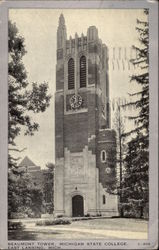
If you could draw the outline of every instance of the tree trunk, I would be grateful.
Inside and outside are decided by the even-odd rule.
[[[143,218],[143,206],[141,206],[140,209],[140,218]]]

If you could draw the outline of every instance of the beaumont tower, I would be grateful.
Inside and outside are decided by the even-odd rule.
[[[116,183],[116,138],[115,131],[111,129],[111,124],[110,119],[111,113],[109,103],[109,84],[108,61],[108,49],[98,36],[98,31],[96,27],[92,26],[88,28],[86,37],[83,33],[80,37],[76,33],[74,38],[67,39],[67,35],[64,17],[61,13],[57,33],[57,53],[56,76],[55,113],[55,141],[56,153],[54,191],[54,201],[55,215],[72,216],[97,215],[115,216],[118,215],[118,207],[117,196],[112,194]]]

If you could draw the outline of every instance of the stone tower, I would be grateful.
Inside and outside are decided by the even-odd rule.
[[[108,66],[108,50],[105,44],[99,39],[97,27],[93,26],[89,27],[87,31],[87,37],[82,34],[79,38],[76,33],[74,38],[67,39],[66,27],[63,15],[61,13],[57,34],[57,53],[56,76],[55,113],[55,141],[56,153],[54,191],[54,197],[55,215],[73,216],[96,215],[102,215],[113,216],[118,214],[118,204],[116,195],[110,194],[116,184],[116,166],[115,162],[116,152],[116,141],[115,132],[110,127],[109,85]]]

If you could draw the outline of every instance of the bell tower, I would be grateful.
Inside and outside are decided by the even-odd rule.
[[[55,141],[56,153],[54,191],[54,199],[55,215],[74,216],[83,216],[87,214],[94,215],[102,215],[113,216],[118,214],[117,196],[109,193],[115,188],[116,182],[116,138],[115,131],[110,128],[109,85],[108,62],[108,47],[99,39],[97,27],[93,26],[89,27],[87,31],[87,37],[83,34],[79,37],[76,33],[74,38],[67,39],[65,21],[61,13],[57,34],[57,53],[56,76],[55,113]]]

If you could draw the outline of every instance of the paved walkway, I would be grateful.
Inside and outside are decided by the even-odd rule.
[[[91,236],[91,238],[96,238],[115,239],[147,239],[148,237],[147,230],[142,230],[144,231],[139,230],[133,231],[133,228],[131,232],[131,228],[128,230],[120,230],[120,228],[116,229],[111,229],[106,228],[102,229],[102,225],[101,224],[101,228],[84,228],[83,226],[76,224],[71,225],[47,226],[35,226],[35,223],[31,222],[33,223],[24,223],[25,225],[25,231],[38,233],[46,235],[47,233],[50,234],[54,235],[55,234],[54,238],[58,237],[58,234],[65,239],[67,239],[68,235],[70,238],[72,234],[74,239],[75,238],[77,233],[79,239],[80,235],[83,236],[84,234],[86,238]]]
[[[147,239],[147,233],[143,232],[139,232],[125,231],[117,231],[111,230],[93,229],[75,228],[66,228],[52,227],[54,228],[49,228],[49,232],[54,231],[52,232],[59,231],[67,231],[74,232],[87,233],[92,234],[97,236],[95,237],[101,236],[99,237],[103,236],[103,238],[112,237],[119,239]],[[39,228],[40,230],[40,232],[48,231],[48,228]]]

